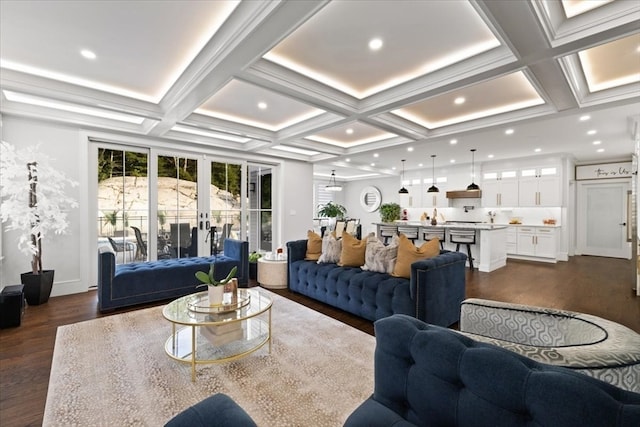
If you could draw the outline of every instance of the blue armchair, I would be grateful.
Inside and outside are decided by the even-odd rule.
[[[496,346],[477,342],[454,331],[431,325],[405,315],[395,315],[376,322],[375,382],[373,395],[356,409],[346,421],[346,427],[407,426],[493,426],[515,427],[529,425],[572,427],[640,426],[640,395],[563,368],[545,365]]]

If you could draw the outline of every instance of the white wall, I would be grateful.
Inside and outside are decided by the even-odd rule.
[[[18,148],[40,145],[40,151],[52,158],[52,164],[60,169],[70,178],[81,183],[77,188],[67,188],[67,194],[80,202],[85,186],[81,181],[81,165],[85,160],[81,158],[82,148],[79,143],[79,129],[25,119],[3,116],[2,139]],[[85,256],[80,249],[81,225],[80,209],[75,209],[68,212],[69,226],[67,235],[48,235],[42,243],[43,269],[55,269],[55,279],[52,296],[86,290],[86,282],[82,278],[82,260]],[[17,240],[20,233],[7,231],[4,226],[2,242],[4,258],[2,264],[1,282],[3,286],[20,284],[20,274],[30,270],[30,259],[17,249]]]
[[[280,211],[281,225],[280,240],[273,243],[285,249],[286,242],[306,238],[308,230],[312,228],[313,224],[312,220],[314,215],[313,208],[313,165],[305,162],[288,161],[281,167],[280,182],[281,184],[278,192],[281,196],[282,201]]]

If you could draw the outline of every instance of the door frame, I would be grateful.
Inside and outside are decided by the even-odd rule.
[[[613,184],[620,184],[626,186],[626,191],[624,191],[624,199],[620,203],[627,203],[628,200],[626,195],[631,186],[630,178],[621,178],[619,179],[591,180],[577,181],[576,202],[576,255],[582,255],[586,246],[586,213],[585,196],[587,187],[609,186]],[[631,259],[631,243],[625,239],[623,247],[626,245],[625,254],[618,258]],[[623,209],[624,215],[627,215],[628,209]],[[625,218],[625,221],[628,225],[630,218]],[[622,234],[626,237],[626,232]],[[601,256],[610,256],[608,255],[598,255]]]

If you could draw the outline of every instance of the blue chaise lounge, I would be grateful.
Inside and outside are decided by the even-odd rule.
[[[133,305],[180,297],[197,291],[195,287],[201,283],[194,276],[197,271],[208,271],[210,264],[215,261],[216,265],[215,273],[218,278],[224,278],[234,266],[238,267],[237,277],[239,286],[247,286],[249,274],[248,247],[248,242],[232,239],[225,239],[223,253],[215,257],[194,257],[167,259],[145,262],[116,265],[115,254],[111,251],[101,248],[99,252],[98,265],[98,303],[100,312]]]

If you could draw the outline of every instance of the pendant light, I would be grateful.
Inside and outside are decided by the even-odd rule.
[[[439,192],[439,190],[435,184],[436,183],[435,176],[435,159],[436,155],[431,155],[432,161],[432,186],[426,191],[429,193],[435,193]]]
[[[472,182],[471,184],[467,186],[467,191],[479,191],[480,187],[476,184],[474,182],[475,175],[474,164],[474,154],[476,150],[477,149],[471,149],[472,157]]]
[[[329,182],[329,183],[325,188],[326,191],[333,192],[338,192],[342,191],[342,186],[337,184],[336,181],[335,174],[335,170],[332,170],[331,176]]]
[[[402,162],[402,171],[401,182],[402,188],[397,192],[400,194],[408,194],[409,192],[402,184],[402,183],[404,180],[404,165],[405,159],[403,159]]]

